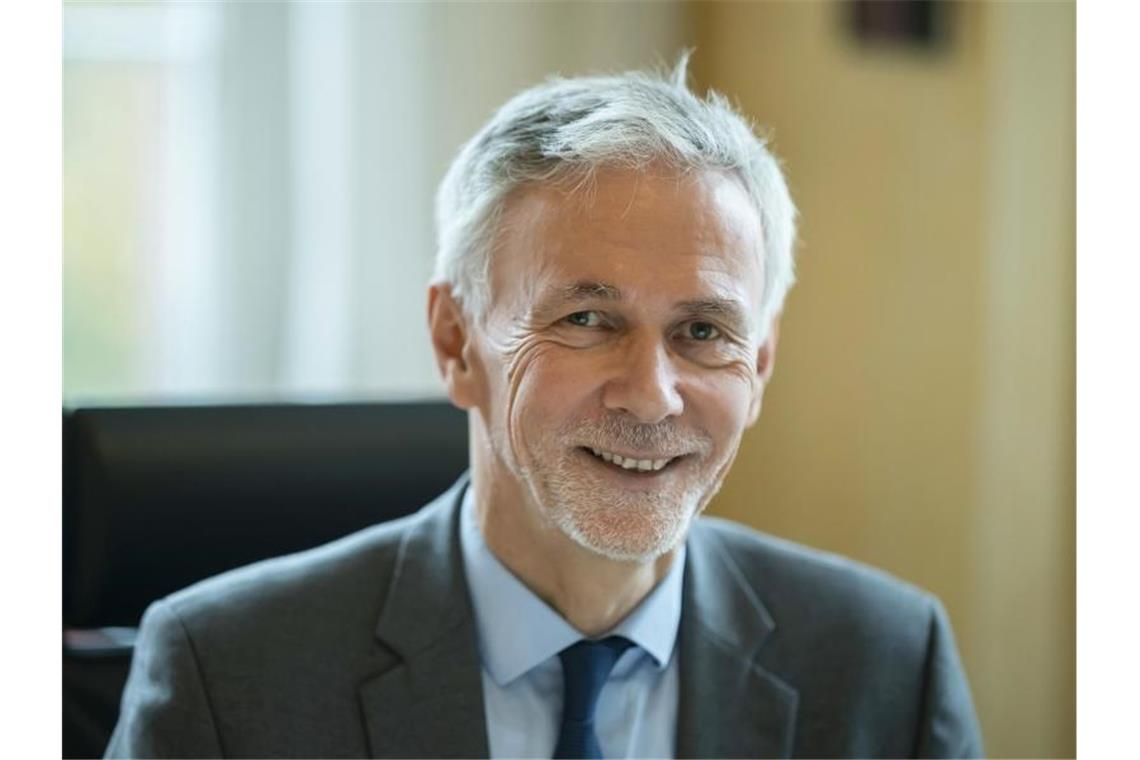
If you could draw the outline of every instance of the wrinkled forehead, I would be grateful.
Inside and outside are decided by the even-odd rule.
[[[506,200],[491,262],[491,303],[516,312],[541,297],[544,291],[583,281],[605,281],[642,300],[657,295],[686,298],[734,297],[751,313],[758,313],[762,291],[763,248],[760,217],[739,180],[727,173],[713,170],[682,172],[657,168],[647,171],[604,169],[579,186],[532,185],[519,189]]]

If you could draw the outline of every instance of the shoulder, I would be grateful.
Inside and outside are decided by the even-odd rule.
[[[446,538],[453,513],[451,491],[412,515],[364,530],[318,548],[253,564],[204,580],[152,604],[141,623],[123,704],[120,734],[112,754],[160,756],[190,752],[198,756],[221,756],[219,745],[235,756],[320,755],[320,741],[341,742],[347,754],[362,754],[357,695],[361,680],[389,670],[400,658],[377,637],[377,627],[413,542],[424,563],[440,564],[439,554],[454,549]],[[308,698],[315,693],[322,697],[316,705]]]
[[[911,639],[916,647],[923,648],[932,618],[940,611],[939,602],[930,593],[887,572],[845,557],[772,536],[721,518],[701,518],[692,535],[698,545],[722,555],[763,603],[779,628],[794,628],[799,636],[813,631],[844,630],[844,637],[897,642],[902,637]]]
[[[766,535],[725,520],[702,519],[694,529],[690,546],[719,560],[723,581],[743,584],[768,617],[770,631],[754,662],[798,692],[797,744],[803,754],[823,756],[981,756],[981,735],[947,615],[937,597],[888,573],[844,557]]]
[[[408,530],[423,518],[423,510],[398,520],[373,526],[328,544],[294,554],[264,560],[200,581],[163,599],[160,605],[195,637],[236,641],[280,636],[283,630],[299,635],[309,628],[328,629],[337,624],[357,630],[369,631],[381,607],[395,569],[400,547]]]
[[[346,698],[363,672],[379,672],[391,666],[394,655],[378,645],[374,632],[386,602],[407,535],[422,521],[421,513],[373,527],[307,551],[259,562],[204,580],[151,604],[140,625],[131,677],[139,682],[130,699],[137,701],[148,691],[146,678],[153,681],[155,694],[178,687],[182,701],[193,682],[210,695],[213,712],[224,722],[228,716],[248,715],[252,705],[288,711],[288,700],[305,690]],[[220,726],[223,734],[234,727]]]

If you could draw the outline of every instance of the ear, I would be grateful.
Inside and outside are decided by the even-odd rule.
[[[757,382],[754,387],[752,400],[750,405],[747,426],[751,427],[757,421],[760,411],[763,394],[773,373],[779,336],[781,314],[776,314],[773,320],[766,339],[757,350],[756,368]]]
[[[445,282],[430,285],[428,293],[428,319],[432,345],[438,368],[451,401],[456,407],[466,410],[476,406],[479,395],[479,375],[472,348],[470,324],[464,311],[451,294],[451,286]]]

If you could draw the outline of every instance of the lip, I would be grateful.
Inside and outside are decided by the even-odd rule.
[[[597,448],[608,453],[620,456],[624,459],[644,460],[677,459],[685,455],[683,454],[656,453],[634,452],[630,452],[602,447],[582,446],[580,448],[592,454],[592,448]]]
[[[592,447],[579,446],[575,449],[580,455],[594,463],[601,469],[621,478],[633,480],[647,480],[662,477],[670,473],[683,463],[688,458],[687,454],[677,455],[670,457],[659,456],[655,457],[630,454],[628,458],[639,459],[651,459],[658,458],[672,460],[660,470],[653,470],[645,471],[637,469],[626,469],[618,465],[605,461],[592,453]],[[627,455],[619,454],[624,459]]]

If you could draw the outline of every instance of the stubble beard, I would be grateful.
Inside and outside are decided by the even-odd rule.
[[[673,430],[608,421],[599,425],[560,431],[551,440],[543,456],[531,460],[533,466],[523,466],[520,474],[547,521],[580,546],[611,560],[644,564],[652,561],[676,548],[685,538],[693,519],[707,504],[719,486],[719,479],[700,478],[695,470],[674,476],[657,487],[645,490],[624,490],[599,473],[591,473],[579,454],[552,445],[559,441],[582,440],[596,441],[600,448],[658,448],[691,452],[690,456],[705,458],[711,451],[711,441],[704,437],[681,435]],[[629,446],[615,445],[615,441],[626,441]]]
[[[612,487],[600,487],[589,482],[578,473],[555,472],[544,477],[545,511],[556,527],[579,545],[611,560],[638,563],[650,562],[674,549],[685,537],[692,517],[699,505],[699,500],[687,492],[680,496],[659,492],[624,492]]]

